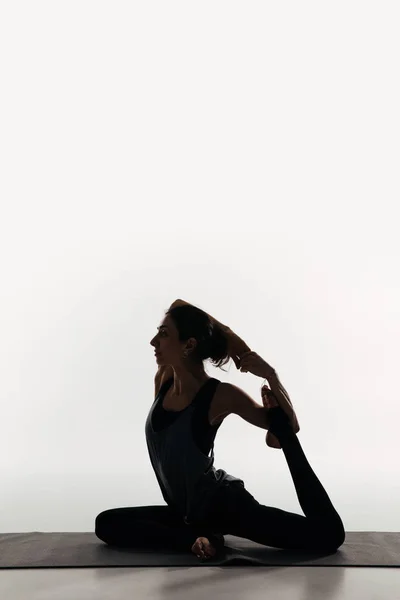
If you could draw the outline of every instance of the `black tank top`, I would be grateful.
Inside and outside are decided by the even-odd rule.
[[[171,377],[161,388],[150,410],[146,421],[145,430],[149,456],[165,501],[180,513],[186,523],[202,522],[213,504],[213,499],[221,487],[229,482],[238,481],[244,486],[243,480],[229,474],[222,469],[215,469],[213,444],[216,433],[220,425],[212,426],[208,423],[208,413],[211,400],[220,381],[212,378],[203,384],[190,405],[179,411],[166,411],[161,405],[165,394],[174,381]]]
[[[211,394],[202,395],[202,401],[195,404],[191,423],[192,427],[192,435],[197,446],[207,457],[212,448],[217,432],[222,423],[212,426],[209,422],[208,415],[210,408],[211,402],[214,396],[215,390],[213,389]],[[172,378],[167,380],[160,390],[156,398],[157,401],[153,413],[153,429],[157,432],[167,427],[179,417],[180,411],[175,411],[165,410],[162,405],[163,399],[170,384]],[[219,384],[220,380],[209,378],[215,380]]]

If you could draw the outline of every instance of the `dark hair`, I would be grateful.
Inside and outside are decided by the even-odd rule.
[[[178,331],[179,337],[179,341],[183,342],[192,337],[197,340],[196,348],[191,356],[195,362],[201,362],[208,359],[217,367],[225,371],[221,366],[228,363],[230,359],[228,352],[228,341],[221,328],[213,324],[208,314],[196,307],[191,305],[185,305],[168,310],[165,314],[171,317]]]

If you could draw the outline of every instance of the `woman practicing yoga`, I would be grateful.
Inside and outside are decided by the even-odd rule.
[[[274,369],[248,346],[230,329],[200,309],[180,299],[172,304],[151,343],[154,347],[159,367],[155,379],[155,399],[147,417],[145,428],[149,456],[166,505],[129,507],[106,510],[97,516],[95,526],[96,536],[109,545],[136,548],[171,548],[191,551],[204,560],[223,551],[225,534],[246,538],[271,547],[309,551],[334,552],[345,542],[345,531],[341,519],[307,460],[296,434],[300,430],[288,395]],[[260,504],[246,489],[243,480],[213,466],[215,436],[224,419],[231,414],[235,414],[257,427],[267,430],[267,444],[283,450],[296,490],[298,499],[305,516]],[[218,368],[232,359],[237,368],[267,380],[270,387],[264,385],[261,406],[238,387],[208,376],[202,362],[210,358]],[[270,486],[266,468],[259,476]]]

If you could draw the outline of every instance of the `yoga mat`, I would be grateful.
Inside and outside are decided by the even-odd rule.
[[[346,532],[346,541],[335,554],[307,553],[271,548],[236,536],[226,535],[224,552],[219,558],[202,561],[189,551],[184,552],[130,548],[118,548],[109,546],[98,539],[94,533],[86,532],[71,533],[67,532],[53,533],[34,532],[30,533],[10,533],[0,534],[0,568],[8,569],[15,568],[140,567],[171,567],[216,566],[311,566],[354,567],[400,567],[400,532]]]

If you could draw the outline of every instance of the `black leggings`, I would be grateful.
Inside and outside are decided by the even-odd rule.
[[[278,437],[293,479],[299,502],[305,516],[260,504],[240,483],[234,482],[221,487],[216,497],[206,522],[193,525],[184,524],[183,517],[168,506],[145,506],[105,510],[97,516],[95,524],[95,535],[107,544],[121,547],[168,548],[190,551],[197,537],[202,536],[212,538],[213,533],[228,534],[248,539],[258,543],[277,548],[310,551],[335,552],[345,541],[345,531],[342,521],[332,504],[326,492],[308,462],[296,434],[287,423],[282,408],[270,409],[276,415],[278,424],[271,431]]]

